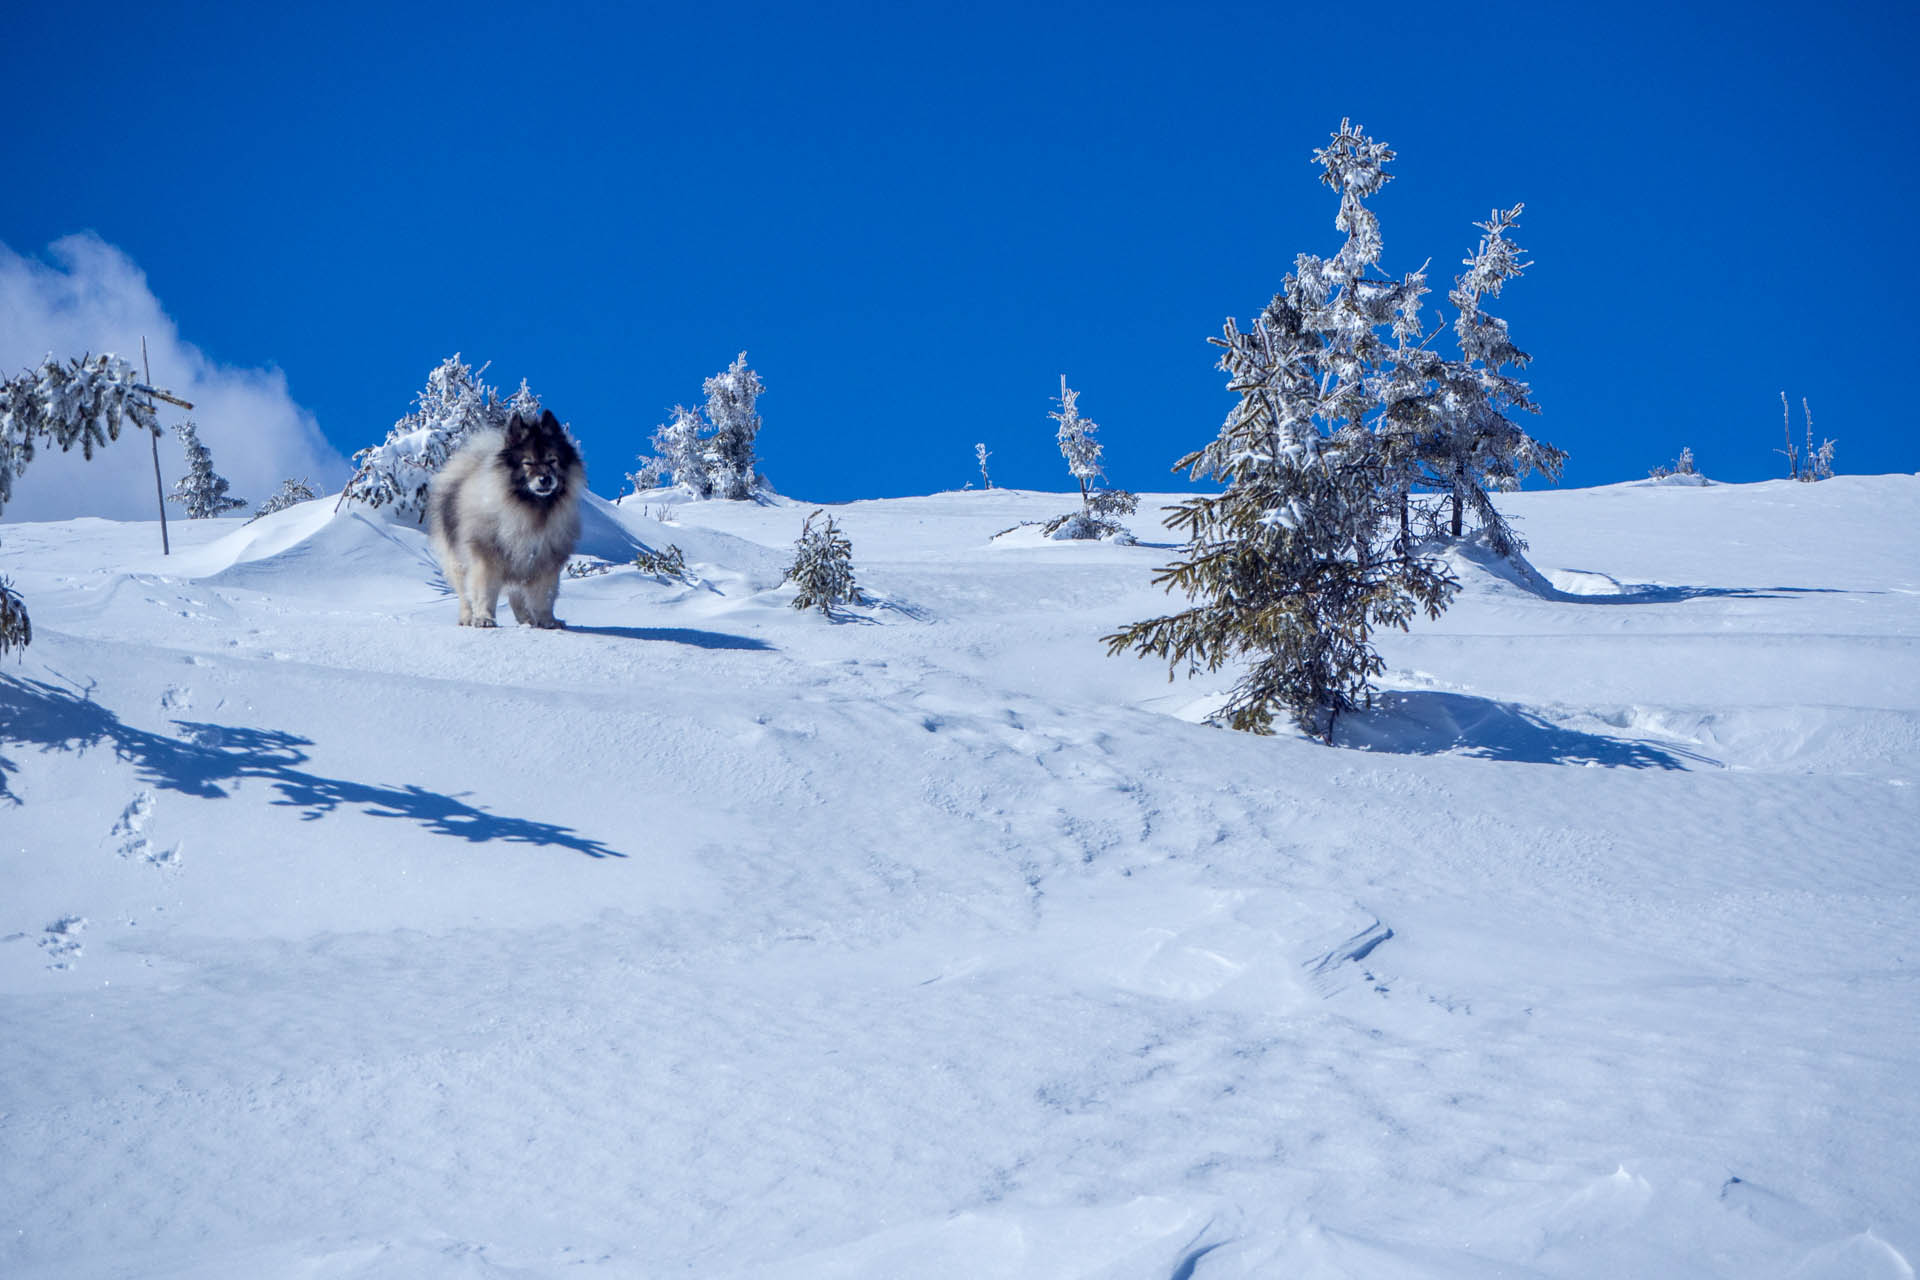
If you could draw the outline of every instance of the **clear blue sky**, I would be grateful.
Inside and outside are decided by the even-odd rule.
[[[1569,484],[1633,479],[1690,444],[1708,475],[1742,481],[1779,475],[1779,390],[1807,397],[1844,473],[1920,469],[1910,383],[1917,327],[1905,278],[1920,225],[1919,24],[1912,4],[830,5],[363,6],[16,6],[9,12],[0,86],[7,182],[0,239],[26,255],[84,228],[129,252],[188,339],[228,364],[276,366],[343,453],[379,440],[439,359],[459,349],[508,387],[524,376],[584,441],[595,489],[611,496],[654,425],[743,347],[768,384],[761,452],[781,491],[825,501],[960,487],[983,440],[1003,486],[1068,488],[1046,414],[1064,372],[1101,431],[1116,484],[1170,488],[1169,464],[1213,435],[1229,401],[1205,338],[1264,304],[1299,251],[1335,251],[1334,204],[1307,158],[1346,115],[1398,149],[1397,179],[1375,200],[1393,273],[1433,260],[1437,304],[1491,207],[1525,201],[1520,241],[1537,264],[1496,308],[1534,359],[1538,434],[1570,450]]]

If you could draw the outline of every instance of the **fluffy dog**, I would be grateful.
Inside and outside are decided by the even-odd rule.
[[[585,470],[578,451],[551,411],[531,425],[515,413],[505,430],[475,431],[432,480],[428,503],[429,529],[434,551],[459,602],[459,625],[494,628],[497,602],[503,586],[517,621],[543,628],[562,627],[553,610],[561,573],[581,534],[580,496],[585,490]]]

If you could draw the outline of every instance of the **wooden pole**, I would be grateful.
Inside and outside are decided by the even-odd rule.
[[[158,454],[158,429],[151,433],[151,443],[163,546],[163,556],[170,555],[170,546],[164,502],[165,498]],[[148,384],[152,383],[148,361],[146,339],[142,337],[143,374]],[[148,388],[148,406],[151,411],[155,393]],[[183,403],[168,396],[164,396],[172,403],[178,404]]]

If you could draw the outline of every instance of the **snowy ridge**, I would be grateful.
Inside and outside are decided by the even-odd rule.
[[[87,520],[0,528],[0,566],[34,611],[34,646],[0,673],[0,1273],[10,1277],[1086,1277],[1910,1277],[1920,1246],[1912,1063],[1920,1059],[1920,556],[1920,477],[1842,477],[1817,485],[1621,486],[1500,498],[1529,544],[1525,566],[1454,551],[1462,592],[1442,620],[1381,638],[1389,669],[1379,706],[1342,719],[1337,748],[1200,724],[1234,673],[1186,677],[1102,651],[1102,633],[1177,605],[1149,582],[1170,552],[1150,494],[1131,523],[1143,544],[994,540],[1000,530],[1069,510],[1078,496],[991,490],[836,505],[868,603],[833,619],[793,610],[780,577],[810,503],[591,499],[582,553],[611,567],[561,585],[562,632],[459,629],[418,525],[323,498],[258,520],[177,521],[168,558],[152,525]],[[642,573],[633,554],[681,547],[687,579]]]

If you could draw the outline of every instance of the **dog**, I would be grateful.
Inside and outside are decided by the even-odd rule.
[[[431,481],[428,504],[429,532],[434,551],[459,602],[459,626],[496,627],[495,610],[503,587],[517,621],[550,630],[564,625],[553,613],[560,576],[581,535],[580,497],[585,491],[585,470],[579,452],[555,416],[547,410],[535,424],[514,413],[504,430],[491,429],[474,432]]]

